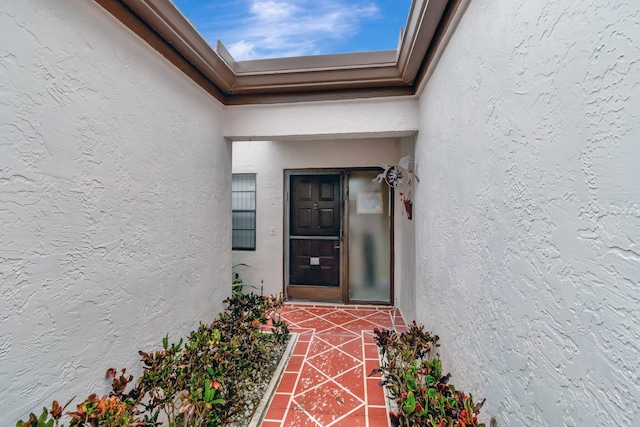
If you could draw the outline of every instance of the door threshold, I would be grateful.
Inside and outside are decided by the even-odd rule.
[[[385,302],[358,302],[352,301],[347,303],[339,302],[328,302],[312,301],[304,299],[287,299],[286,303],[297,305],[319,307],[340,307],[360,309],[377,309],[375,308],[393,309],[393,305]]]
[[[288,285],[287,290],[287,300],[291,300],[311,302],[321,302],[337,304],[338,303],[342,303],[342,293],[339,286],[331,287],[325,286],[303,285]]]

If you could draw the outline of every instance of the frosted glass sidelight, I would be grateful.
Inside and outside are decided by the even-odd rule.
[[[378,173],[374,171],[359,171],[350,173],[348,180],[349,212],[349,299],[353,301],[391,302],[391,279],[390,226],[389,201],[390,197],[389,188],[385,183],[372,182]]]

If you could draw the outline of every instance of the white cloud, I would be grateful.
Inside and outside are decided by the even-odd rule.
[[[290,18],[293,17],[298,9],[295,5],[282,1],[277,1],[269,0],[265,1],[257,0],[258,1],[253,1],[250,7],[250,11],[259,21],[266,22],[281,22]]]
[[[234,59],[239,60],[239,58],[251,58],[256,56],[255,52],[255,48],[254,44],[241,40],[229,47],[228,49]]]
[[[260,58],[311,55],[319,53],[326,43],[335,43],[352,34],[357,33],[365,21],[378,18],[379,8],[369,0],[248,0],[249,17],[239,22],[239,26],[219,36],[236,60],[244,60]]]

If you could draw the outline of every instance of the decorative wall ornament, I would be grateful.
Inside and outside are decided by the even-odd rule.
[[[410,190],[407,194],[403,194],[402,192],[399,193],[401,197],[401,202],[403,203],[404,209],[406,215],[409,220],[412,220],[412,207],[411,194]]]
[[[380,183],[384,181],[392,188],[400,188],[406,184],[411,185],[414,178],[418,181],[418,177],[413,174],[414,170],[414,159],[410,156],[402,157],[397,165],[379,165],[384,170],[374,178],[372,181]],[[411,199],[411,190],[403,192],[400,192],[401,202],[403,203],[404,211],[408,219],[412,221],[412,207],[413,203]]]
[[[400,187],[406,184],[411,184],[414,178],[413,171],[414,159],[409,156],[405,156],[400,160],[398,165],[379,165],[384,170],[373,179],[380,184],[383,180],[392,188]]]

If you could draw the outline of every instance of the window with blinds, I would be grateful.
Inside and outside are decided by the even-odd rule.
[[[232,250],[255,250],[256,232],[256,174],[233,174],[232,179]]]

